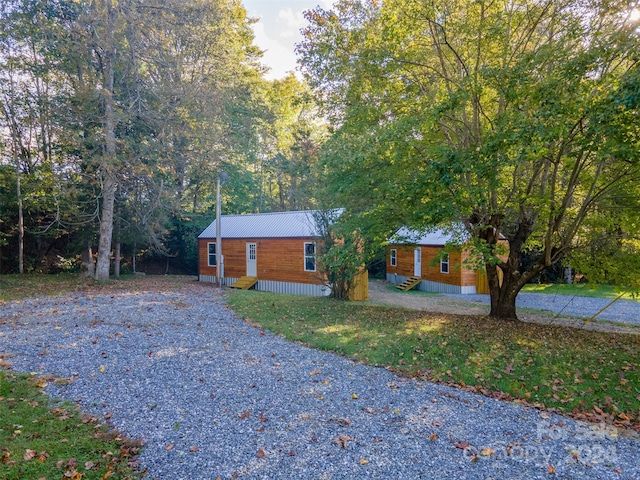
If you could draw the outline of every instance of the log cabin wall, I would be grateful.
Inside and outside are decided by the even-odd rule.
[[[224,257],[224,277],[238,278],[246,275],[246,243],[256,243],[257,273],[259,279],[287,282],[311,284],[323,284],[318,278],[318,272],[308,272],[304,270],[304,243],[316,241],[313,237],[306,238],[260,238],[222,239],[222,253]],[[208,267],[208,243],[215,243],[215,239],[204,239],[199,239],[199,271],[200,275],[216,276],[216,267]]]
[[[421,279],[450,285],[463,286],[476,286],[476,275],[474,271],[463,265],[463,263],[468,256],[468,252],[451,252],[449,256],[449,273],[441,273],[440,268],[440,262],[436,262],[433,266],[431,262],[444,247],[440,246],[419,246],[422,252],[421,273]],[[413,245],[389,245],[386,250],[386,268],[387,274],[397,274],[398,276],[409,277],[414,275],[414,249],[417,247]],[[396,249],[396,266],[391,265],[390,253],[391,249]]]

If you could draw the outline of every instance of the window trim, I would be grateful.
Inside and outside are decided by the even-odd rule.
[[[395,267],[397,266],[397,249],[393,248],[391,249],[390,250],[390,266]]]
[[[316,254],[317,256],[316,242],[304,242],[303,253],[303,262],[305,272],[317,272]],[[313,245],[313,255],[307,255],[307,245]],[[307,269],[307,263],[308,259],[313,259],[313,269]]]
[[[440,273],[445,274],[449,274],[450,272],[450,258],[448,253],[446,253],[441,257],[440,262]]]
[[[216,242],[207,242],[207,265],[210,267],[217,267],[217,249]],[[212,254],[211,249],[212,245],[214,248],[213,247],[214,250]],[[213,264],[211,261],[213,255]]]

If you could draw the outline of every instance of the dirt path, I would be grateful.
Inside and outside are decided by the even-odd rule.
[[[393,305],[410,309],[423,310],[429,312],[462,315],[487,315],[489,311],[488,305],[462,301],[442,295],[419,292],[401,292],[391,288],[389,283],[378,280],[369,280],[369,302],[377,304]],[[575,328],[581,328],[589,330],[619,333],[640,334],[640,328],[612,323],[595,321],[587,323],[582,319],[562,316],[558,317],[551,313],[526,311],[519,314],[520,320],[525,322],[567,326]]]

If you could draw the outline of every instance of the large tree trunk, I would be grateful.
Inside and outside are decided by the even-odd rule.
[[[516,310],[516,298],[518,293],[522,287],[516,283],[511,275],[503,274],[502,282],[498,273],[498,267],[492,266],[487,266],[487,277],[489,285],[491,309],[489,315],[491,317],[503,320],[518,320]]]
[[[98,253],[98,259],[96,267],[96,280],[109,280],[111,250],[113,227],[115,192],[115,180],[111,174],[105,173],[103,180],[102,192],[103,202],[101,211],[100,226],[100,235]]]
[[[108,24],[106,30],[104,64],[102,75],[104,80],[103,98],[104,102],[104,120],[105,148],[102,161],[102,205],[100,223],[100,234],[97,266],[96,271],[96,280],[108,280],[109,278],[111,248],[113,228],[116,181],[114,172],[116,157],[116,119],[113,96],[115,79],[115,67],[116,53],[114,33],[114,21],[117,14],[114,6],[107,2],[107,20]]]

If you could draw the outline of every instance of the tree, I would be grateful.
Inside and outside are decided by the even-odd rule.
[[[316,210],[313,215],[316,229],[320,240],[317,245],[317,264],[319,277],[330,289],[332,298],[344,300],[348,299],[355,285],[356,278],[363,271],[365,262],[365,254],[363,249],[362,240],[356,231],[351,230],[348,221],[340,222],[343,211],[339,209],[326,209],[324,210]]]
[[[467,1],[370,1],[342,0],[331,12],[318,9],[306,13],[309,24],[299,51],[305,72],[339,128],[325,148],[325,160],[337,198],[368,219],[373,218],[387,228],[378,230],[381,237],[401,224],[420,229],[443,223],[462,223],[469,234],[488,275],[491,297],[491,316],[516,320],[515,298],[522,287],[541,271],[585,245],[585,228],[597,212],[613,204],[612,197],[638,195],[632,187],[640,178],[637,78],[640,66],[638,26],[631,23],[628,3],[595,0]],[[617,203],[608,213],[623,222],[630,201]],[[498,249],[502,236],[510,242],[507,257],[501,260]],[[536,253],[535,260],[525,268],[520,260],[526,251]]]

